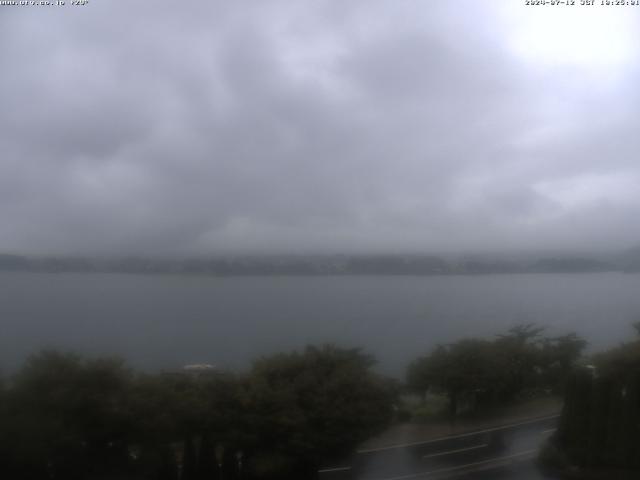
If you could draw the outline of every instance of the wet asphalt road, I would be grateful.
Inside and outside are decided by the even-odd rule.
[[[540,446],[555,431],[557,416],[529,420],[469,433],[433,440],[359,451],[348,464],[331,467],[319,472],[319,479],[324,480],[427,480],[450,479],[485,480],[491,479],[502,480],[541,480],[551,478],[544,475],[536,466],[536,459]]]

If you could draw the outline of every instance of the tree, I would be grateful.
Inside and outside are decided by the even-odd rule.
[[[541,363],[543,370],[545,385],[555,391],[560,392],[564,390],[564,385],[576,366],[578,361],[587,345],[587,342],[574,333],[551,338],[546,338],[542,341],[541,348]]]
[[[569,378],[565,394],[565,403],[560,420],[558,432],[551,441],[552,448],[556,448],[566,460],[560,467],[576,471],[574,466],[595,470],[602,469],[605,477],[615,473],[616,478],[637,478],[640,471],[640,445],[637,441],[640,435],[640,338],[593,356],[590,368],[576,369]]]
[[[384,426],[391,416],[395,390],[389,382],[372,372],[373,359],[359,351],[327,346],[321,348],[309,347],[302,353],[279,354],[257,361],[247,376],[215,371],[195,376],[183,372],[135,375],[117,359],[86,359],[74,354],[46,351],[32,356],[5,389],[0,383],[0,460],[3,478],[83,480],[93,478],[148,478],[156,480],[202,480],[217,477],[231,479],[240,477],[241,464],[252,468],[242,471],[242,478],[300,478],[312,471],[325,459],[347,453],[357,444]]]
[[[449,413],[452,418],[458,414],[463,403],[470,410],[509,402],[528,389],[559,387],[566,378],[586,346],[586,342],[574,334],[551,338],[541,338],[542,328],[532,324],[515,326],[505,334],[497,336],[494,340],[464,339],[448,345],[437,346],[431,353],[412,362],[407,369],[407,384],[411,390],[424,396],[426,391],[438,391],[447,395],[449,402]]]
[[[640,338],[637,338],[632,341],[624,343],[619,346],[593,356],[593,362],[595,365],[598,376],[609,376],[621,380],[629,376],[640,374]],[[637,324],[632,324],[635,330]]]
[[[86,361],[75,355],[46,351],[31,357],[15,378],[7,402],[8,423],[7,427],[10,437],[10,468],[19,473],[20,478],[48,478],[81,479],[93,472],[108,473],[125,469],[129,459],[127,447],[130,418],[126,407],[131,375],[119,360],[107,359]]]
[[[525,389],[538,387],[538,380],[542,371],[541,346],[543,342],[542,333],[545,329],[532,323],[514,326],[505,334],[499,335],[495,341],[495,348],[500,360],[501,395],[505,401],[510,401]]]
[[[322,461],[347,454],[359,443],[385,426],[391,418],[394,399],[394,391],[390,384],[370,370],[374,360],[357,349],[343,349],[329,345],[320,348],[308,347],[301,353],[297,352],[276,355],[259,360],[254,364],[249,381],[249,409],[256,436],[254,469],[266,477],[282,478],[285,473],[292,475],[296,472],[303,474],[315,470]]]
[[[439,391],[447,395],[449,403],[449,415],[453,418],[458,413],[461,401],[465,401],[473,409],[493,396],[496,384],[496,358],[490,341],[475,339],[464,339],[446,346],[440,345],[429,355],[422,357],[411,364],[408,370],[408,381],[411,389],[422,393],[428,390]]]

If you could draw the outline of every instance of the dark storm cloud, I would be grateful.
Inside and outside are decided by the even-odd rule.
[[[0,149],[0,251],[59,253],[195,253],[225,251],[423,251],[516,248],[619,247],[636,243],[640,235],[632,220],[640,211],[639,171],[635,160],[640,142],[634,134],[637,66],[634,54],[601,67],[598,58],[552,59],[546,62],[517,49],[517,28],[537,25],[505,2],[314,2],[308,5],[290,1],[194,2],[188,6],[171,2],[94,2],[83,8],[2,7],[0,14]]]

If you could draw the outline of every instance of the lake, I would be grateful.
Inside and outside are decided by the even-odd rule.
[[[245,369],[256,356],[324,342],[360,347],[377,357],[379,371],[401,377],[408,362],[438,344],[467,336],[492,336],[517,323],[535,322],[548,327],[550,335],[574,331],[589,340],[591,350],[611,346],[632,337],[631,322],[640,319],[640,275],[613,273],[583,274],[519,274],[460,276],[398,276],[222,277],[163,275],[1,273],[0,278],[0,370],[11,373],[29,354],[47,346],[93,354],[112,354],[124,357],[132,366],[146,370],[175,369],[189,363],[212,363],[224,368]]]

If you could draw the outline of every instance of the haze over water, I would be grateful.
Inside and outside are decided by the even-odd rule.
[[[592,350],[611,346],[632,336],[630,323],[640,317],[640,275],[615,273],[424,276],[217,277],[158,275],[1,273],[0,278],[0,316],[3,320],[0,335],[0,370],[13,371],[30,354],[48,346],[93,354],[115,354],[123,357],[133,366],[147,370],[176,369],[188,363],[204,362],[235,369],[247,367],[256,356],[324,342],[364,348],[379,360],[378,368],[385,373],[401,377],[408,362],[441,342],[449,342],[464,336],[493,336],[518,323],[535,322],[549,327],[549,334],[575,332],[589,340]]]
[[[197,2],[190,6],[161,0],[150,2],[98,2],[42,8],[4,6],[0,20],[0,72],[0,102],[6,115],[0,117],[0,254],[46,257],[126,258],[131,257],[178,258],[257,255],[479,254],[512,255],[540,251],[596,255],[630,250],[640,242],[640,173],[637,151],[640,8],[592,6],[528,8],[526,2],[461,0],[454,2],[335,1]],[[619,274],[397,277],[238,277],[0,274],[0,368],[14,369],[28,354],[46,346],[122,355],[137,366],[157,370],[202,361],[240,368],[260,354],[327,341],[362,347],[379,357],[381,370],[399,375],[408,361],[436,344],[469,335],[494,335],[519,322],[540,322],[562,333],[574,330],[599,348],[623,340],[640,312],[636,277]]]

